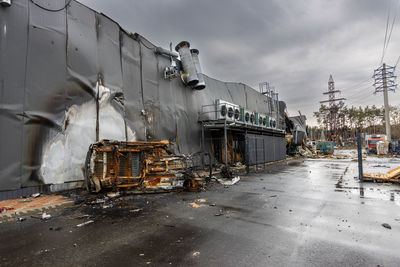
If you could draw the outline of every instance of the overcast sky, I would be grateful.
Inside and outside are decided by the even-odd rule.
[[[109,16],[130,32],[138,32],[156,45],[168,48],[171,41],[174,45],[183,40],[189,41],[192,47],[200,50],[200,59],[204,73],[212,77],[225,81],[243,82],[257,89],[260,82],[267,81],[275,87],[279,94],[279,99],[287,102],[289,115],[297,115],[299,110],[308,117],[308,124],[317,123],[312,115],[320,106],[319,101],[328,98],[321,93],[327,90],[327,84],[330,73],[334,77],[336,89],[343,91],[339,97],[346,97],[348,105],[383,105],[383,94],[373,95],[372,79],[367,81],[379,65],[382,53],[388,12],[390,9],[390,23],[399,10],[397,0],[258,0],[251,1],[237,0],[144,0],[140,1],[122,0],[80,0],[86,5]],[[385,54],[384,62],[393,66],[400,55],[400,15],[395,21],[392,35]],[[390,104],[400,105],[400,97],[398,92],[389,94]]]

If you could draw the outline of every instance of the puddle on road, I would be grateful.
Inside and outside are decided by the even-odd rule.
[[[366,182],[360,184],[358,177],[358,164],[356,161],[348,160],[319,159],[321,165],[315,164],[311,170],[313,174],[317,174],[318,180],[322,175],[337,182],[334,183],[333,191],[343,195],[345,197],[356,197],[360,198],[362,204],[368,204],[368,200],[383,200],[392,202],[395,204],[400,206],[400,185],[396,184],[390,184]],[[368,157],[363,162],[364,173],[386,173],[387,171],[400,165],[400,159],[394,158],[386,158]],[[347,155],[351,157],[356,157],[356,151],[339,151],[334,154]]]

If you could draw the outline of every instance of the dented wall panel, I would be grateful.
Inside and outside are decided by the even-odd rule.
[[[63,118],[65,111],[65,92],[67,84],[66,65],[66,14],[65,10],[58,12],[48,12],[38,7],[29,1],[28,10],[29,10],[28,35],[28,48],[26,62],[26,77],[24,101],[24,115],[22,165],[22,171],[21,182],[22,186],[30,186],[39,184],[43,182],[50,183],[55,175],[52,171],[41,169],[44,164],[50,164],[43,159],[47,149],[46,144],[58,134],[63,131]],[[65,2],[61,0],[54,1],[46,0],[37,1],[38,4],[54,8],[65,5]],[[50,168],[55,171],[55,165]]]
[[[215,104],[215,99],[223,99],[254,110],[266,114],[269,109],[267,98],[246,85],[238,83],[227,83],[205,76],[206,89],[198,91],[185,86],[180,78],[169,80],[163,79],[163,70],[170,65],[170,58],[154,53],[154,45],[139,34],[131,34],[124,30],[113,20],[73,0],[66,8],[58,12],[49,12],[26,0],[15,0],[10,8],[0,8],[0,115],[0,191],[36,185],[55,184],[83,180],[83,167],[88,147],[98,139],[113,139],[123,141],[146,141],[166,139],[175,142],[176,153],[193,153],[200,150],[201,138],[201,129],[198,118],[202,106]],[[65,0],[36,0],[39,5],[56,9],[65,5]]]
[[[22,152],[23,130],[23,103],[25,86],[26,61],[28,37],[28,8],[27,10],[28,0],[23,1],[18,1],[13,3],[13,9],[0,8],[0,64],[1,68],[0,73],[0,145],[1,149],[0,154],[0,190],[7,190],[16,189],[21,187],[21,168]]]
[[[141,75],[141,67],[140,44],[124,31],[121,31],[121,61],[123,77],[124,97],[124,102],[126,118],[126,124],[135,134],[135,138],[128,136],[128,140],[132,140],[136,139],[141,140],[145,140],[146,137],[145,132],[145,124],[144,117],[142,113],[142,109],[144,111]]]

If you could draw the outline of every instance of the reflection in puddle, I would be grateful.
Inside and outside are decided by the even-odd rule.
[[[391,201],[398,205],[400,205],[400,194],[399,190],[386,190],[379,188],[365,188],[362,186],[358,187],[345,187],[337,188],[333,191],[338,192],[350,193],[352,194],[359,195],[361,199],[373,199],[386,200]],[[362,205],[365,202],[361,202]]]

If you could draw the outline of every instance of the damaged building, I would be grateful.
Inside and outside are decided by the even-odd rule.
[[[285,120],[286,104],[274,95],[263,94],[244,84],[220,81],[203,74],[199,58],[201,54],[187,42],[176,44],[175,51],[158,47],[139,34],[133,34],[122,28],[114,21],[103,14],[98,13],[76,1],[52,0],[14,0],[8,5],[0,6],[0,150],[0,194],[3,198],[49,190],[54,191],[80,187],[84,185],[86,161],[89,147],[104,140],[115,140],[123,142],[131,149],[137,149],[139,142],[159,142],[165,139],[174,155],[189,155],[201,151],[211,155],[211,162],[229,165],[239,162],[250,165],[281,160],[286,157]],[[140,164],[133,168],[136,154],[130,154],[129,172],[132,178],[144,180],[144,167]],[[174,167],[178,168],[182,162],[176,157]],[[161,142],[155,147],[167,149],[165,143]],[[168,168],[164,163],[158,167]],[[109,145],[111,141],[104,141]]]

